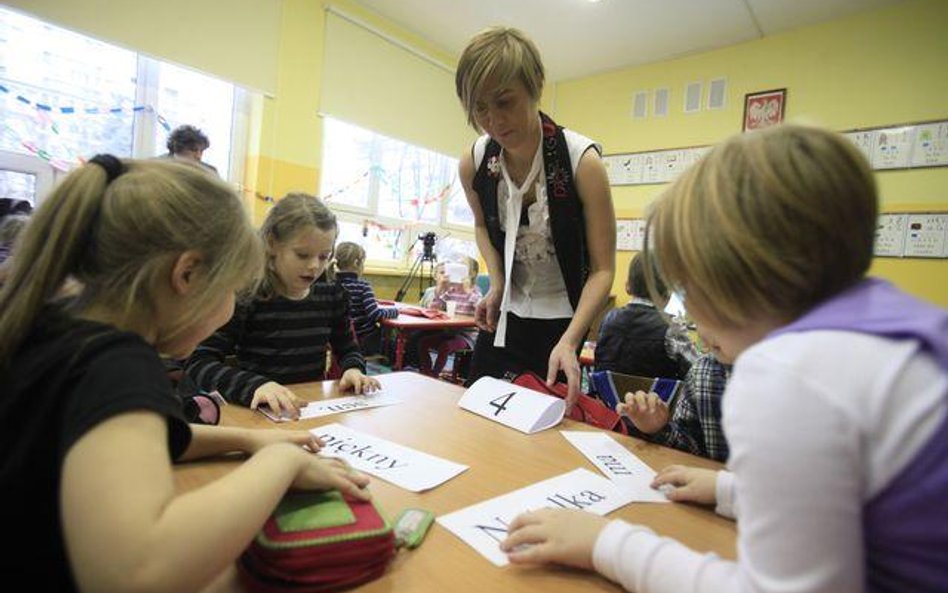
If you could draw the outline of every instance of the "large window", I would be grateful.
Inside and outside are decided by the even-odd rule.
[[[434,231],[438,238],[435,251],[439,259],[451,259],[469,254],[476,257],[473,230],[473,217],[458,180],[456,159],[328,117],[324,121],[323,163],[320,194],[341,218],[340,239],[359,243],[365,247],[370,265],[401,268],[409,266],[421,251],[418,235]]]
[[[243,90],[230,83],[190,70],[149,58],[0,7],[0,152],[0,168],[6,168],[2,154],[29,154],[59,171],[67,170],[95,153],[106,152],[126,157],[148,158],[164,153],[169,130],[181,124],[195,125],[208,135],[212,146],[205,154],[205,160],[216,167],[224,179],[238,179],[241,173],[230,166],[232,149],[244,153],[246,140],[234,133],[235,105]]]

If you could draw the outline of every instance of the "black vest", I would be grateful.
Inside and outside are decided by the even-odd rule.
[[[541,144],[550,218],[551,234],[557,258],[567,291],[570,304],[576,309],[589,272],[589,262],[583,206],[574,182],[569,152],[563,129],[545,114],[540,113],[543,134]],[[500,224],[497,195],[497,186],[502,176],[497,162],[502,148],[495,140],[489,139],[481,162],[473,179],[473,189],[477,192],[491,243],[504,261],[505,233]]]

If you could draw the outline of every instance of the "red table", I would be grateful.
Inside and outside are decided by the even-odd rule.
[[[474,317],[458,315],[445,319],[432,319],[400,313],[397,318],[380,320],[380,325],[392,331],[395,335],[395,359],[393,363],[393,370],[400,370],[403,366],[405,347],[409,333],[413,331],[426,330],[467,329],[476,328]],[[418,308],[414,305],[396,303],[397,307],[404,306]]]

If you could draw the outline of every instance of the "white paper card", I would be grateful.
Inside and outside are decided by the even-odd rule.
[[[378,390],[364,395],[357,395],[312,402],[301,408],[298,420],[320,417],[334,414],[386,406],[401,403],[401,399]],[[264,415],[275,422],[285,422],[297,420],[291,417],[285,412],[278,416],[265,404],[256,409]]]
[[[580,468],[567,473],[465,508],[437,518],[438,522],[498,567],[508,564],[507,555],[500,550],[499,545],[507,536],[507,527],[517,515],[527,511],[548,508],[581,509],[601,516],[630,502],[631,498],[620,490],[613,482],[588,470]]]
[[[625,493],[631,496],[634,502],[669,502],[662,492],[652,489],[650,485],[656,474],[650,467],[608,434],[596,432],[576,431],[561,431],[562,435]]]
[[[535,391],[490,377],[482,377],[469,387],[458,403],[461,408],[529,434],[555,426],[562,420],[565,410],[565,401],[560,398]]]
[[[320,455],[342,458],[357,469],[414,492],[420,492],[437,486],[466,470],[468,466],[453,462],[334,423],[309,430],[324,442]]]
[[[397,397],[380,391],[364,395],[357,395],[311,402],[301,410],[300,419],[312,418],[353,411],[393,405],[403,402]]]

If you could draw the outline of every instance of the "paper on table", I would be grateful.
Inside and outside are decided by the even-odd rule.
[[[453,462],[334,423],[309,430],[323,442],[324,446],[319,453],[325,456],[342,458],[355,468],[414,492],[420,492],[437,486],[466,470],[468,466]]]
[[[385,406],[401,403],[401,399],[379,390],[362,395],[349,396],[312,402],[301,408],[298,420],[320,417],[340,413]],[[284,422],[296,420],[284,413],[279,416],[273,413],[269,407],[264,405],[256,409],[274,422]]]
[[[482,377],[469,387],[458,403],[461,408],[529,434],[555,426],[561,422],[565,411],[565,403],[563,399],[545,394],[490,377]]]
[[[669,502],[663,493],[654,489],[649,486],[657,473],[609,435],[601,432],[577,431],[560,431],[563,436],[624,492],[632,496],[632,500],[638,502]]]
[[[599,515],[603,515],[630,502],[630,496],[619,489],[615,483],[586,469],[579,468],[572,471],[483,502],[462,509],[438,518],[436,521],[497,566],[505,566],[508,561],[505,553],[500,550],[499,545],[507,536],[507,527],[516,516],[524,512],[544,508],[560,508],[584,510]]]
[[[402,400],[395,396],[386,394],[380,391],[364,395],[358,395],[311,402],[301,410],[300,419],[320,417],[340,413],[386,406],[402,403]]]

